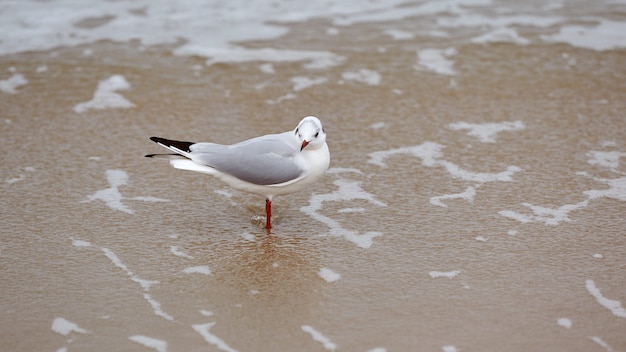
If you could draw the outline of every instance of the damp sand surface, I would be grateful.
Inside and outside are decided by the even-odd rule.
[[[4,5],[0,49],[0,212],[0,340],[5,351],[446,351],[620,351],[626,349],[626,39],[625,2],[560,1],[525,3],[479,0],[310,4],[213,2],[211,7],[185,0],[174,6],[167,1],[123,1],[79,7],[62,0],[47,2],[10,2]],[[273,199],[274,226],[269,233],[263,228],[264,199],[233,190],[209,176],[173,169],[165,162],[142,157],[163,150],[149,136],[230,144],[259,135],[290,130],[307,114],[323,120],[331,153],[331,168],[312,188]],[[50,12],[49,21],[35,20]]]

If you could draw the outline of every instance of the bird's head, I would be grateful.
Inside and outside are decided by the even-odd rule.
[[[304,150],[305,146],[308,149],[317,149],[325,144],[326,135],[323,127],[321,121],[316,117],[312,116],[308,116],[302,119],[294,131],[296,137],[300,144],[300,151]]]

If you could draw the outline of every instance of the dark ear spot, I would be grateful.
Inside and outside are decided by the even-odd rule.
[[[296,128],[295,133],[296,134],[298,134],[299,128]]]

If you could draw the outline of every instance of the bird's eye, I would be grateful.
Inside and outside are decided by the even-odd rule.
[[[318,137],[319,133],[320,132],[315,132],[317,133],[313,136],[316,138]]]

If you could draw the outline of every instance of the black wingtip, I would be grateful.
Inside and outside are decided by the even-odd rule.
[[[147,158],[152,158],[157,154],[149,154],[147,155],[143,156]]]
[[[171,140],[159,137],[154,136],[149,139],[159,144],[169,147],[171,146],[183,151],[188,152],[190,151],[189,147],[194,144],[196,143],[194,142],[182,141]]]

